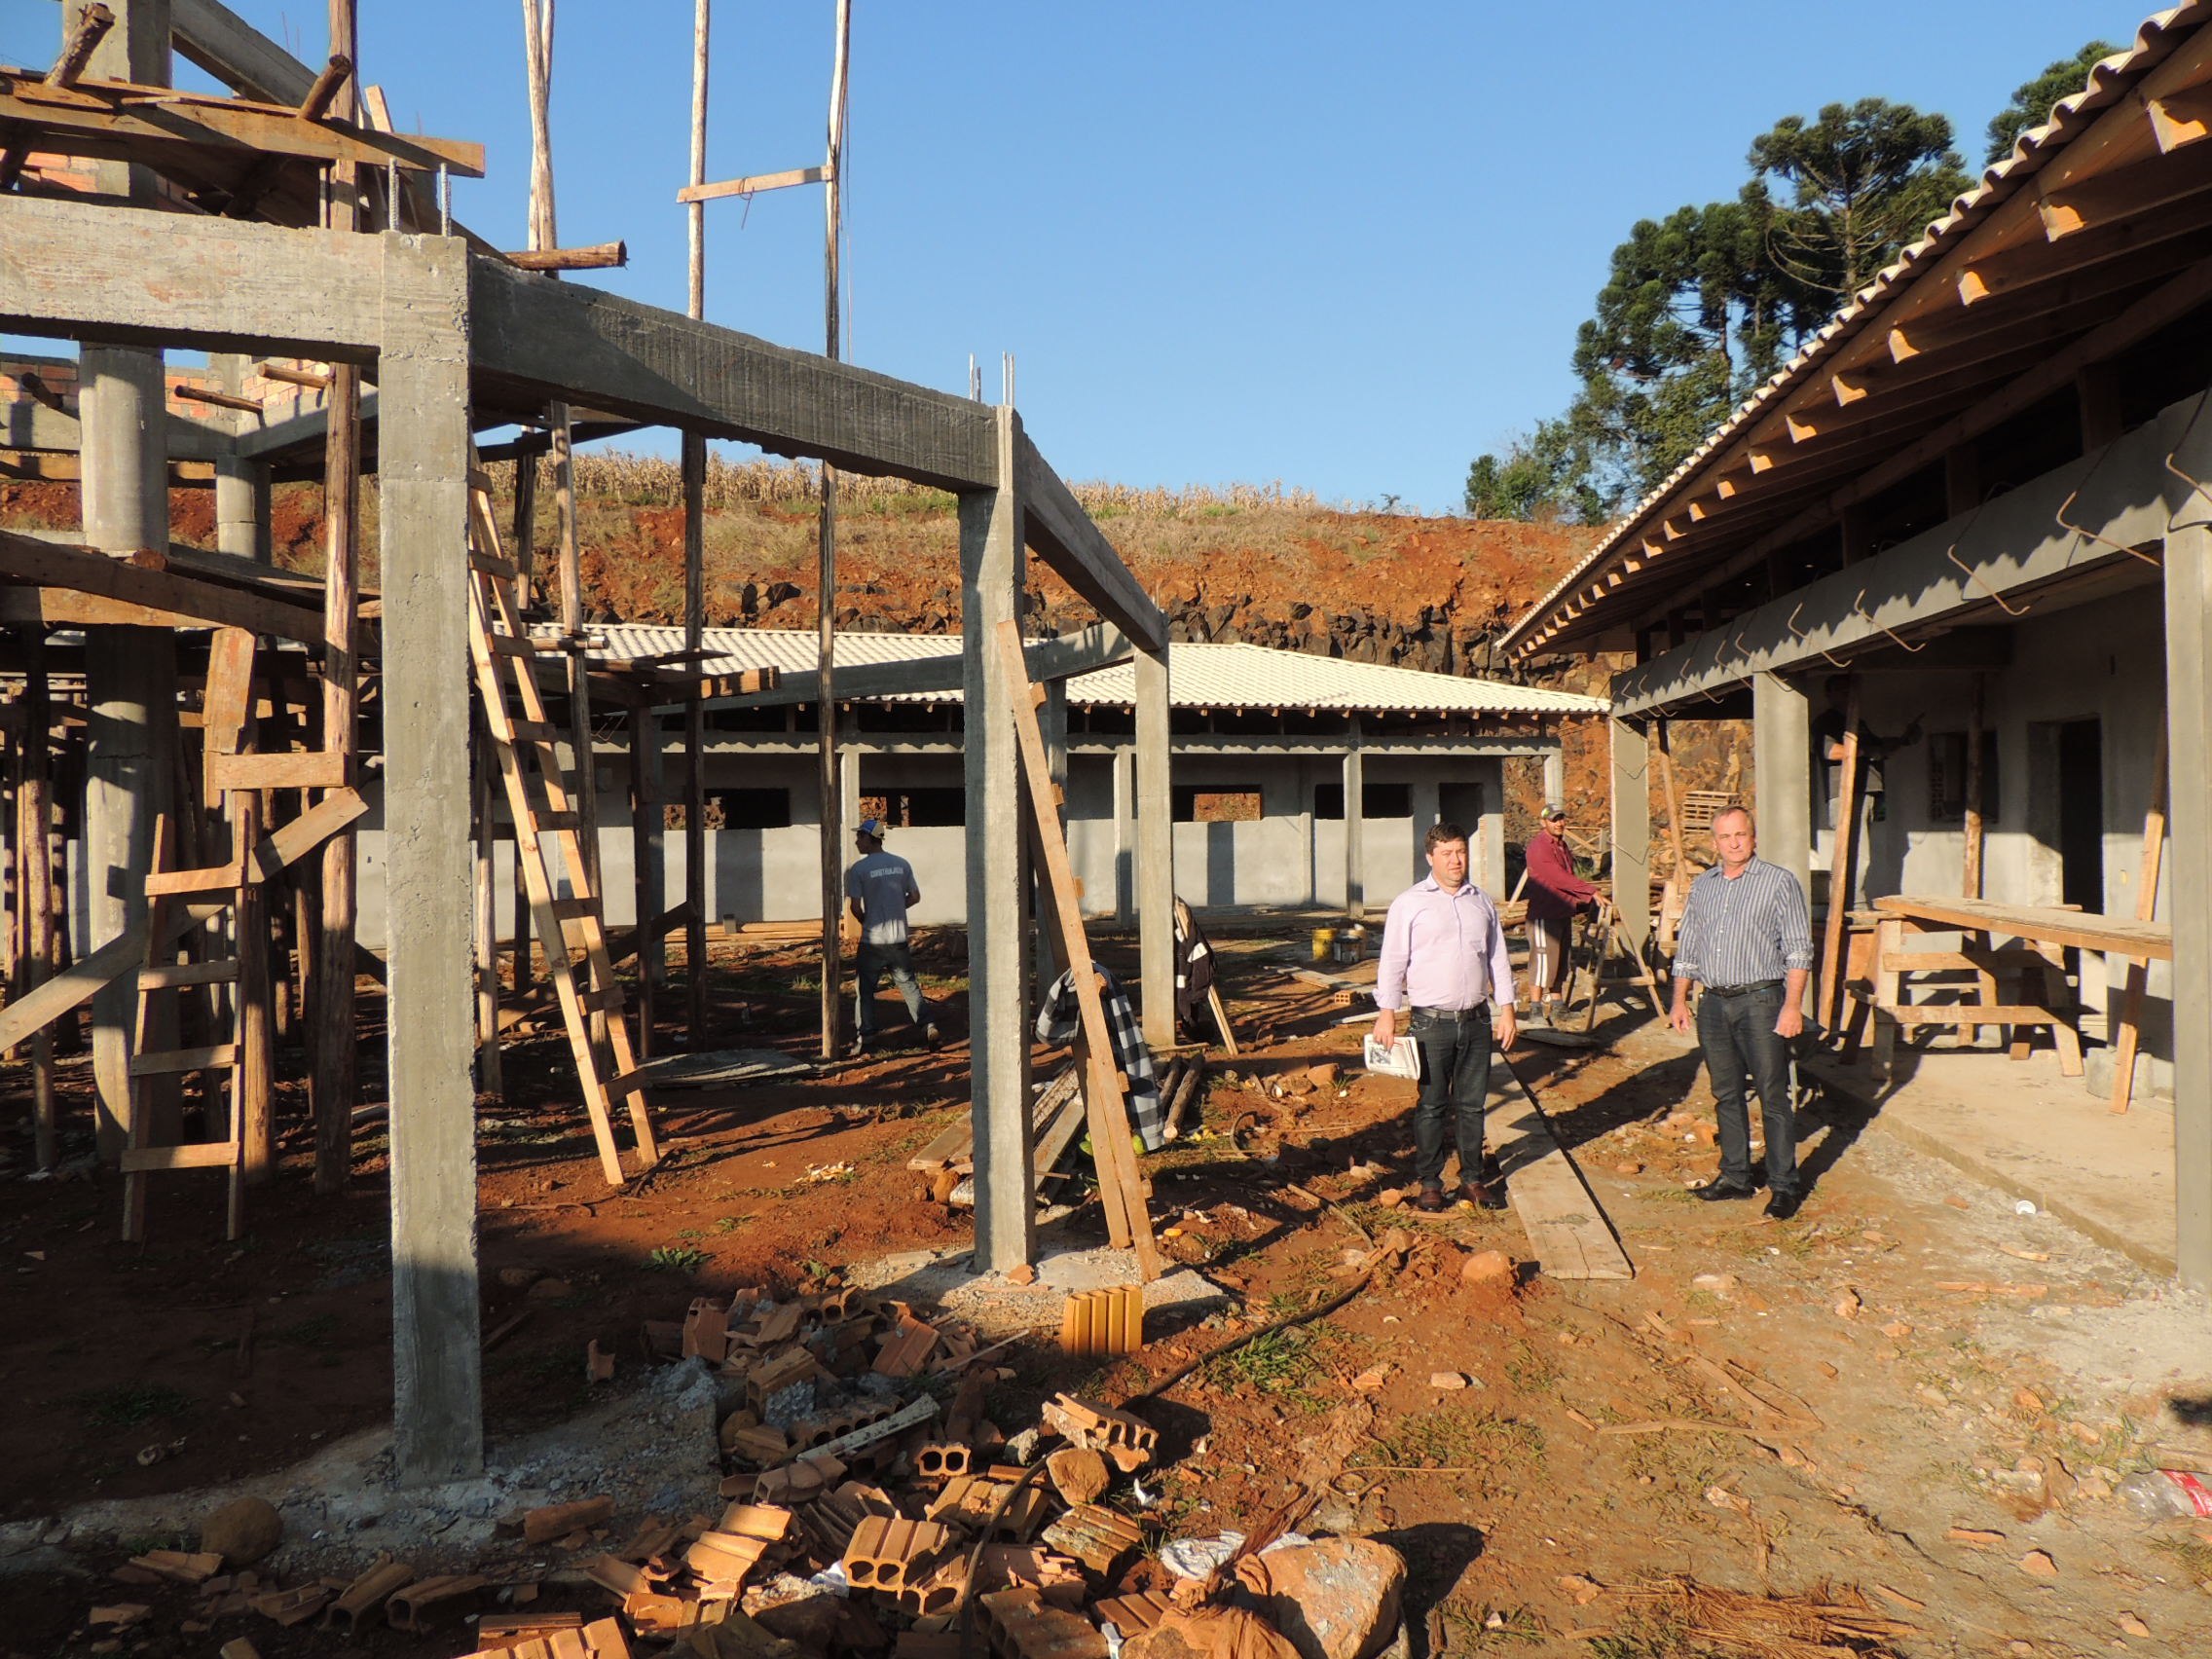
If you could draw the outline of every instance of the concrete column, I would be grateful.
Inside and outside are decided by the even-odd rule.
[[[1355,920],[1366,914],[1364,896],[1364,768],[1361,749],[1362,723],[1355,715],[1347,719],[1347,749],[1342,759],[1342,787],[1344,803],[1345,891],[1346,914]]]
[[[1542,757],[1542,789],[1544,803],[1565,803],[1564,753],[1556,748],[1545,753]]]
[[[838,769],[839,824],[849,831],[858,827],[860,819],[862,755],[857,742],[857,725],[849,715],[838,722]],[[854,856],[852,848],[839,848],[840,866]]]
[[[2212,1003],[2212,529],[2201,523],[2173,529],[2165,539],[2164,579],[2171,818],[2167,847],[2170,915],[2173,932],[2174,1132],[2176,1174],[2176,1260],[2179,1278],[2199,1290],[2212,1289],[2212,1026],[2201,1015]]]
[[[1140,650],[1135,658],[1136,742],[1135,775],[1138,824],[1137,903],[1140,939],[1141,1020],[1145,1042],[1156,1050],[1173,1044],[1175,1031],[1173,912],[1175,890],[1173,863],[1169,654],[1164,646],[1157,655]]]
[[[1136,856],[1135,798],[1135,752],[1132,744],[1115,748],[1111,757],[1114,829],[1115,913],[1117,925],[1127,926],[1135,915],[1135,892],[1134,871]]]
[[[1503,762],[1493,759],[1477,762],[1475,768],[1480,780],[1482,808],[1478,824],[1471,829],[1474,836],[1472,879],[1487,890],[1494,900],[1502,902],[1506,897],[1506,842],[1503,804]]]
[[[274,558],[271,524],[271,470],[265,463],[224,457],[215,462],[215,511],[218,551],[270,564]],[[242,391],[252,359],[237,353],[210,353],[210,373],[217,388],[235,394]],[[254,418],[242,411],[235,413],[231,424],[234,433],[256,429]]]
[[[1809,893],[1813,847],[1811,720],[1808,697],[1801,690],[1778,676],[1762,673],[1753,679],[1753,754],[1758,856],[1792,872]]]
[[[1644,729],[1626,720],[1610,719],[1612,876],[1614,899],[1624,933],[1640,952],[1649,939],[1649,858],[1648,743]]]
[[[386,277],[379,374],[381,546],[386,660],[409,667],[384,681],[389,1020],[387,1025],[393,1295],[395,1474],[403,1486],[472,1477],[483,1468],[469,929],[455,923],[469,912],[471,884],[468,827],[469,679],[466,567],[468,416],[466,247],[457,239],[383,236]]]
[[[1013,410],[998,409],[1000,488],[960,497],[964,728],[963,765],[967,799],[966,870],[976,1191],[976,1266],[979,1272],[1000,1272],[1030,1261],[1034,1245],[1028,1033],[1023,1029],[1027,896],[1022,883],[1022,835],[1012,693],[993,634],[1001,622],[1014,618],[1023,580],[1023,515],[1014,481]]]

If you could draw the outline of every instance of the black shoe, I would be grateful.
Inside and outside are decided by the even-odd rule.
[[[1788,1221],[1797,1214],[1804,1200],[1804,1195],[1798,1191],[1785,1191],[1773,1193],[1764,1208],[1764,1214],[1778,1221]]]
[[[1702,1187],[1692,1190],[1695,1198],[1704,1201],[1715,1201],[1748,1199],[1756,1196],[1756,1188],[1748,1182],[1717,1178]]]
[[[939,1027],[934,1022],[926,1025],[923,1032],[924,1041],[928,1049],[935,1051],[940,1047],[941,1039]]]

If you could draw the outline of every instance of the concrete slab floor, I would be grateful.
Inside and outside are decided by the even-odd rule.
[[[2175,1271],[2174,1124],[2170,1101],[2139,1099],[2127,1114],[2116,1115],[2077,1078],[2061,1077],[2054,1054],[2041,1051],[2016,1063],[1999,1051],[1899,1050],[1897,1077],[1886,1097],[1876,1089],[1864,1061],[1846,1067],[1825,1057],[1811,1064],[1822,1083],[1874,1111],[1870,1126],[2034,1204],[2155,1272],[2170,1276]]]

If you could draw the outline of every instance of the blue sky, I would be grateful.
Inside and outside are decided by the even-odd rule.
[[[1063,476],[1156,484],[1279,481],[1335,499],[1454,510],[1470,458],[1561,407],[1572,390],[1567,357],[1615,244],[1637,218],[1736,192],[1749,140],[1782,116],[1871,94],[1949,114],[1973,164],[1984,124],[2022,80],[2097,35],[2125,45],[2143,14],[2095,0],[1901,0],[1444,5],[1028,0],[855,0],[848,198],[849,357],[922,384],[965,391],[971,351],[995,398],[1000,352],[1014,352],[1023,419]],[[682,308],[691,0],[560,0],[555,49],[554,147],[562,241],[628,240],[632,264],[588,279],[647,302]],[[457,185],[458,215],[501,245],[523,246],[529,151],[518,0],[360,0],[363,76],[386,87],[398,125],[486,144],[490,176]],[[716,178],[819,163],[823,151],[833,0],[717,0],[708,173]],[[822,203],[819,188],[709,203],[709,317],[783,344],[822,348]],[[321,0],[231,0],[232,8],[310,59],[327,50]],[[0,0],[0,61],[45,63],[59,22],[55,0]]]

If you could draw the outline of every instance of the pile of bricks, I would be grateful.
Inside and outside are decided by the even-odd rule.
[[[804,1628],[798,1609],[863,1622],[894,1659],[944,1659],[987,1645],[1007,1659],[1106,1659],[1100,1611],[1119,1604],[1130,1635],[1150,1603],[1122,1578],[1147,1542],[1125,1481],[1151,1465],[1158,1432],[1135,1415],[1062,1392],[1014,1443],[984,1416],[986,1389],[1001,1377],[966,1326],[924,1318],[898,1302],[833,1295],[778,1302],[745,1291],[725,1302],[704,1299],[648,1338],[716,1368],[728,1410],[718,1434],[724,1466],[718,1511],[679,1516],[623,1515],[606,1495],[548,1505],[509,1518],[512,1553],[433,1577],[383,1556],[359,1573],[285,1586],[186,1551],[151,1552],[116,1574],[124,1583],[198,1585],[203,1631],[224,1614],[258,1613],[283,1626],[313,1620],[351,1638],[385,1623],[401,1632],[460,1635],[473,1618],[479,1652],[520,1659],[629,1659],[635,1642],[673,1643],[709,1659],[836,1647]],[[100,1609],[119,1632],[142,1613],[135,1604]],[[823,1602],[825,1585],[845,1589],[848,1599]],[[228,1659],[257,1659],[248,1641]]]

